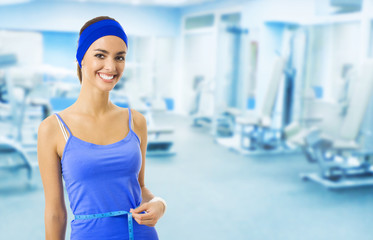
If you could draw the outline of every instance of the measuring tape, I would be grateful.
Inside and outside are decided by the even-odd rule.
[[[128,214],[128,224],[129,238],[130,240],[134,240],[133,230],[132,213],[125,211],[112,211],[114,212],[101,213],[97,214],[85,215],[75,215],[75,219],[88,219],[99,218],[115,216]]]

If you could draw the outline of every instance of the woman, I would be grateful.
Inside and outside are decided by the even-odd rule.
[[[109,94],[121,77],[125,66],[125,58],[127,50],[127,36],[118,22],[110,17],[97,17],[87,22],[81,29],[78,43],[77,58],[78,64],[77,69],[81,86],[81,90],[78,98],[74,104],[62,111],[46,118],[40,125],[38,131],[38,161],[45,194],[45,227],[46,239],[65,239],[67,215],[64,199],[64,194],[62,182],[63,177],[68,195],[71,209],[75,217],[71,222],[71,239],[79,240],[94,239],[106,240],[117,239],[144,239],[148,240],[159,239],[154,226],[163,215],[166,209],[166,204],[163,199],[156,197],[145,187],[144,178],[147,137],[146,121],[143,115],[134,110],[122,108],[115,105],[109,100]]]

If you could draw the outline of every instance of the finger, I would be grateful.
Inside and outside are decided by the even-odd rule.
[[[135,216],[137,217],[140,216],[147,214],[149,214],[149,212],[145,211],[145,213],[141,213],[143,212],[139,213],[131,212],[132,216],[136,217]]]
[[[146,220],[154,218],[153,214],[152,213],[150,214],[151,213],[141,214],[132,213],[132,217],[135,218],[142,220],[146,219]]]
[[[145,214],[135,214],[138,216],[135,216],[142,220],[149,220],[154,219],[154,215],[152,213],[149,213]]]
[[[153,219],[149,220],[136,220],[139,224],[144,225],[155,225],[156,223],[157,222]]]
[[[148,206],[148,204],[144,204],[135,209],[131,210],[132,213],[139,213],[143,211],[147,210]]]
[[[135,221],[140,224],[143,224],[144,220],[139,217],[135,216],[137,217],[134,217]],[[150,220],[145,220],[148,221]]]

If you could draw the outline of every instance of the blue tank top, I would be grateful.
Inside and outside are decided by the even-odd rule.
[[[117,211],[129,211],[138,207],[142,201],[141,190],[138,180],[139,172],[141,168],[142,160],[139,137],[131,128],[131,112],[128,107],[129,119],[129,132],[126,137],[112,144],[102,145],[91,143],[75,137],[62,119],[59,114],[55,113],[69,133],[62,157],[61,162],[62,174],[70,203],[70,207],[74,215],[87,215],[98,214]],[[107,217],[88,219],[75,219],[71,221],[71,240],[125,240],[129,239],[128,215],[119,215]],[[150,227],[145,225],[139,224],[133,218],[133,234],[135,240],[159,240],[155,227]]]

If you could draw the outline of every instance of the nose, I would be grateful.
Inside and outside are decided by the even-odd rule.
[[[112,73],[114,73],[116,70],[116,64],[115,60],[111,59],[112,58],[107,58],[105,62],[105,64],[104,69]]]

